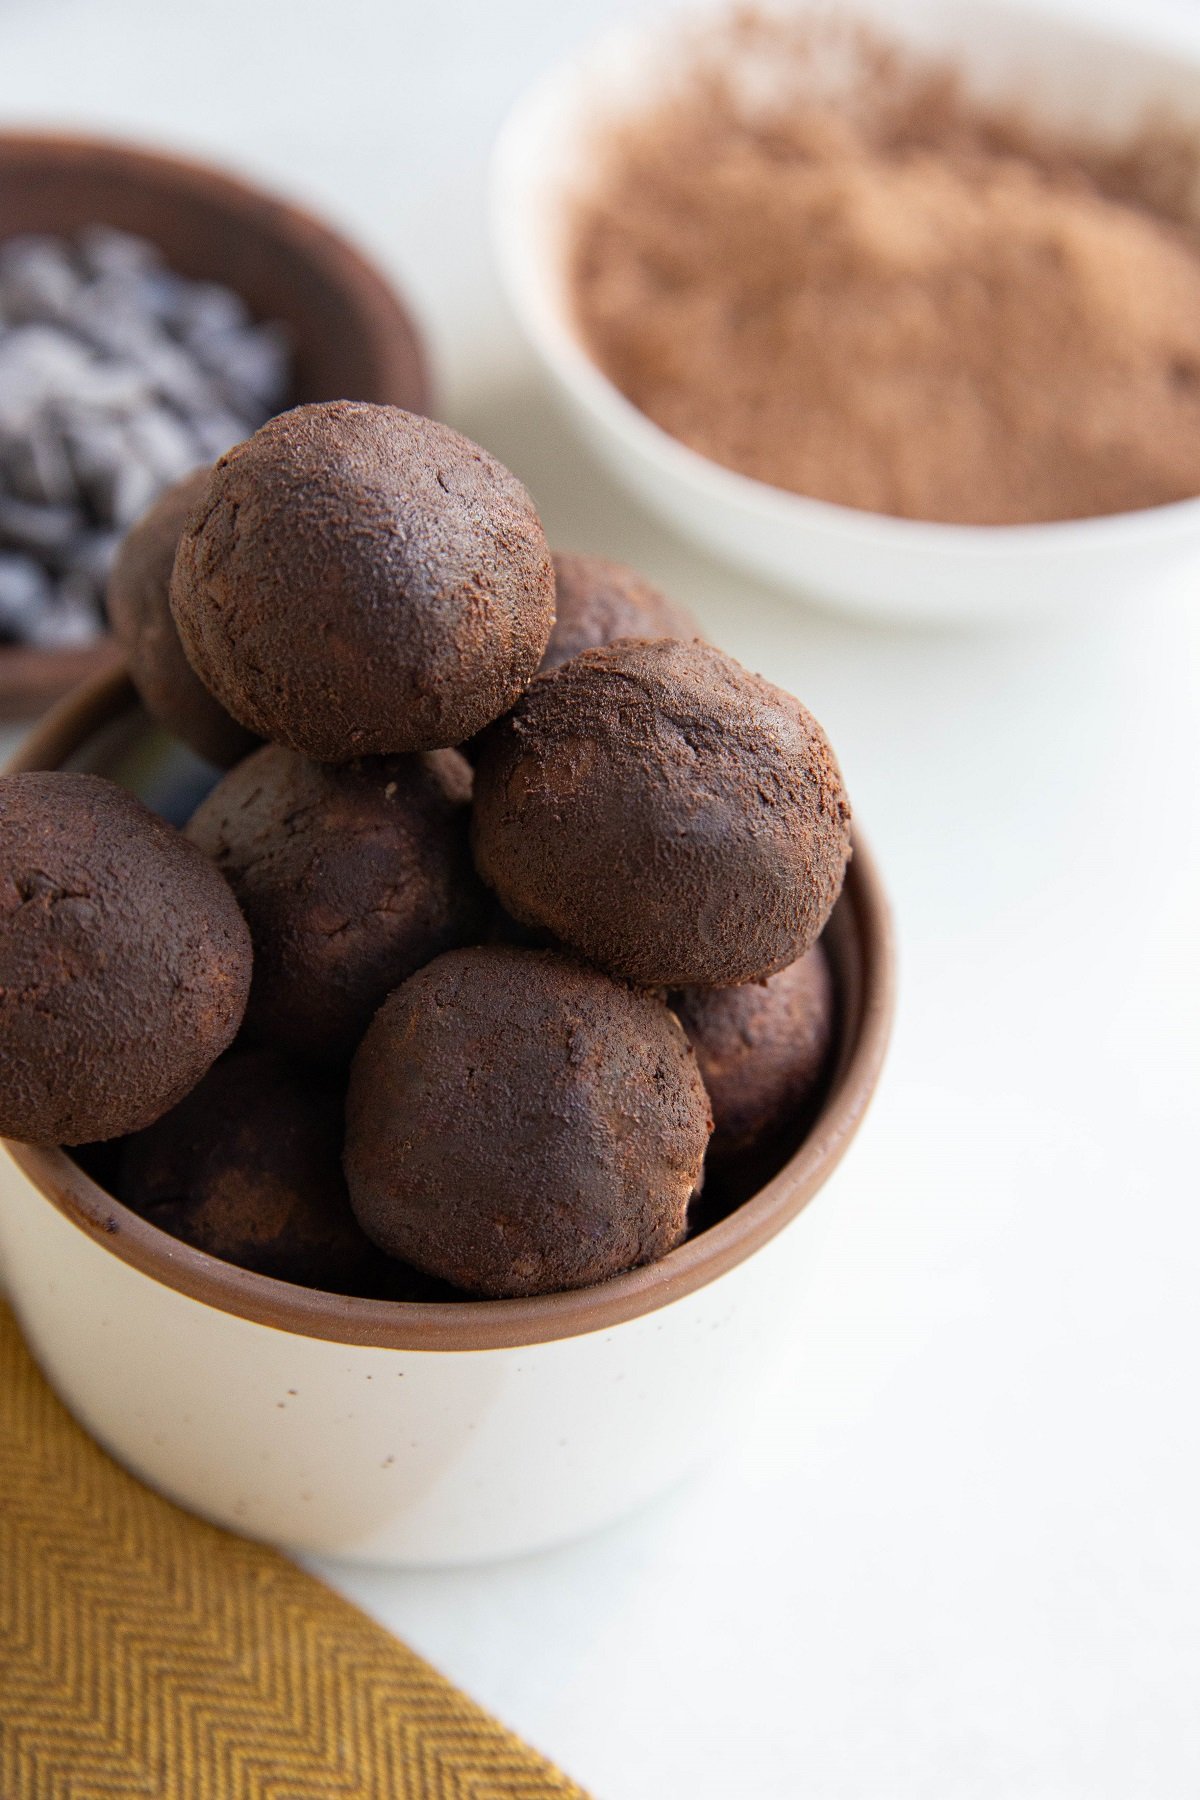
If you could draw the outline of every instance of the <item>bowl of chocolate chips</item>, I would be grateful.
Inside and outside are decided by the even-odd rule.
[[[287,405],[344,396],[426,410],[430,396],[424,354],[408,310],[383,276],[337,233],[304,212],[216,169],[106,140],[5,132],[0,135],[0,721],[31,716],[89,675],[120,660],[107,631],[106,584],[121,537],[163,490],[214,459]]]
[[[0,1253],[8,1294],[40,1363],[66,1404],[123,1463],[179,1502],[229,1527],[297,1549],[402,1565],[513,1554],[584,1533],[659,1493],[721,1445],[797,1308],[829,1202],[823,1192],[873,1097],[889,1036],[893,975],[888,909],[828,738],[804,705],[700,638],[684,607],[620,564],[550,550],[530,495],[503,465],[453,430],[400,408],[341,401],[292,408],[160,499],[122,544],[108,590],[129,661],[61,703],[0,781]]]

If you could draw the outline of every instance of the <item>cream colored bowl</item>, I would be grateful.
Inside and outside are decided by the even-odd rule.
[[[398,1565],[466,1561],[532,1550],[601,1526],[667,1488],[722,1442],[797,1307],[829,1201],[823,1191],[860,1123],[880,1075],[892,1014],[893,956],[887,907],[872,860],[860,841],[826,937],[840,992],[842,1035],[836,1075],[816,1123],[779,1175],[730,1216],[655,1264],[588,1290],[521,1301],[412,1304],[331,1296],[249,1273],[182,1244],[132,1212],[88,1178],[65,1152],[0,1143],[0,1275],[45,1375],[74,1414],[125,1466],[174,1500],[227,1527],[297,1550]],[[199,767],[150,728],[123,676],[83,688],[39,729],[14,766],[84,768],[121,779],[181,811]]]
[[[1024,618],[1121,599],[1200,559],[1200,499],[1096,519],[1026,526],[972,527],[897,519],[799,496],[732,472],[685,447],[640,413],[594,364],[575,327],[564,268],[564,225],[577,184],[587,173],[589,139],[597,124],[655,91],[656,72],[670,63],[679,25],[670,22],[609,36],[538,83],[516,106],[498,140],[493,159],[491,209],[494,244],[503,280],[523,329],[578,430],[617,480],[685,537],[808,601],[894,621],[978,623]],[[986,95],[1017,94],[1042,117],[1119,137],[1129,135],[1151,114],[1170,114],[1200,128],[1200,63],[1103,31],[996,0],[857,0],[844,10],[921,49],[952,56]],[[817,11],[816,0],[790,0],[789,11]]]

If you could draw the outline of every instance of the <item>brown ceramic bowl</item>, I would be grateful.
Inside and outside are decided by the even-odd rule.
[[[395,404],[418,412],[430,410],[430,382],[425,353],[412,317],[385,277],[339,234],[306,212],[218,169],[101,138],[0,132],[0,240],[28,231],[66,234],[100,222],[140,235],[159,246],[170,265],[184,275],[221,282],[241,294],[255,318],[283,320],[292,333],[296,352],[292,403],[347,398]],[[104,640],[92,648],[59,652],[0,647],[0,721],[31,717],[92,674],[117,665],[118,652]]]
[[[739,1206],[657,1262],[588,1289],[522,1300],[413,1303],[338,1296],[261,1277],[182,1244],[124,1206],[60,1150],[0,1143],[0,1258],[9,1295],[43,1367],[71,1409],[130,1467],[177,1500],[224,1524],[299,1550],[397,1564],[470,1560],[538,1548],[608,1521],[671,1484],[719,1444],[756,1393],[780,1336],[798,1312],[830,1202],[814,1205],[857,1131],[878,1083],[892,1018],[894,970],[889,911],[873,861],[858,837],[846,885],[824,936],[837,983],[841,1035],[835,1069],[819,1112],[778,1172]],[[43,722],[11,767],[85,769],[121,780],[180,817],[193,799],[171,774],[171,742],[152,728],[120,673],[88,684]]]

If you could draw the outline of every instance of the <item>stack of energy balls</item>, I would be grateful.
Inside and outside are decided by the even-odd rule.
[[[0,778],[0,1132],[39,1144],[85,1145],[118,1139],[111,1180],[128,1205],[191,1244],[265,1274],[349,1294],[523,1296],[587,1286],[664,1255],[684,1239],[707,1170],[746,1166],[798,1126],[819,1094],[834,1033],[834,989],[818,939],[840,891],[850,851],[850,811],[831,746],[806,708],[700,639],[687,615],[630,571],[591,557],[552,557],[529,494],[506,468],[450,428],[395,409],[339,401],[288,412],[162,499],[126,540],[111,580],[110,609],[148,712],[226,772],[180,835],[118,786],[81,773],[23,773]]]

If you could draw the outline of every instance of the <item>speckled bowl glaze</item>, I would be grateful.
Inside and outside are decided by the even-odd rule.
[[[480,1560],[538,1549],[601,1526],[665,1490],[722,1444],[798,1306],[830,1200],[823,1192],[860,1124],[880,1076],[892,1016],[894,967],[888,908],[871,858],[859,838],[845,889],[825,935],[841,1002],[839,1057],[819,1116],[783,1168],[737,1209],[656,1263],[590,1289],[527,1300],[420,1304],[337,1297],[250,1274],[182,1244],[124,1207],[59,1150],[0,1146],[0,1274],[37,1359],[71,1412],[127,1467],[174,1500],[221,1524],[294,1550],[399,1566]],[[121,675],[95,682],[58,708],[24,747],[15,767],[84,767],[126,782],[168,813],[187,810],[200,767],[150,727]]]

